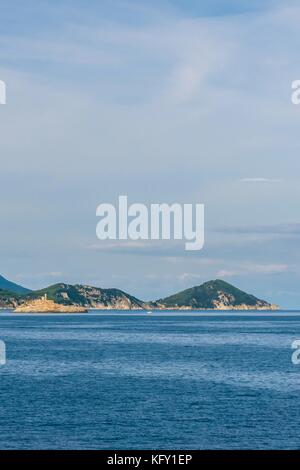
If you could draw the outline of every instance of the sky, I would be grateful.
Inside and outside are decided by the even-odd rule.
[[[300,179],[299,146],[300,107],[291,104],[291,82],[300,78],[300,2],[285,0],[218,0],[212,1],[164,0],[92,0],[88,2],[81,0],[2,0],[0,8],[0,77],[7,85],[7,105],[0,105],[0,216],[1,220],[0,273],[9,279],[34,289],[62,281],[120,288],[142,299],[156,299],[211,279],[221,278],[259,297],[289,308],[300,307]],[[128,195],[129,202],[152,203],[205,203],[205,246],[200,252],[185,252],[182,242],[126,242],[104,243],[96,238],[96,208],[101,202],[117,203],[118,196]]]

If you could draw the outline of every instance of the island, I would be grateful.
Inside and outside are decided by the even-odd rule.
[[[139,311],[187,310],[230,311],[239,311],[250,310],[254,311],[267,310],[278,310],[278,306],[244,291],[223,280],[218,279],[205,282],[200,285],[189,288],[168,296],[155,300],[144,301],[117,288],[104,288],[81,284],[74,285],[63,283],[55,284],[42,289],[33,291],[13,283],[0,276],[0,309],[11,309],[18,313],[83,313],[92,309],[116,311],[120,310]]]
[[[202,285],[193,287],[179,292],[168,297],[157,300],[156,303],[159,308],[166,310],[234,310],[238,311],[243,310],[279,310],[278,305],[270,303],[245,292],[230,284],[222,280],[218,279],[203,283]]]

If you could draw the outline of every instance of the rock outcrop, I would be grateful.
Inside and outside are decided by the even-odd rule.
[[[28,302],[27,302],[13,310],[17,313],[83,313],[87,312],[87,309],[82,307],[76,306],[67,306],[55,303],[54,301],[50,300],[49,301],[45,295],[45,297]]]

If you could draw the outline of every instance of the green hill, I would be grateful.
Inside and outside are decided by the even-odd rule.
[[[217,309],[243,306],[247,306],[253,308],[269,308],[272,306],[268,302],[261,300],[252,295],[248,294],[228,283],[221,280],[207,281],[202,285],[193,287],[157,301],[157,303],[168,308],[183,308],[206,309]]]
[[[111,288],[109,289],[104,289],[96,287],[83,285],[71,285],[63,283],[59,283],[48,287],[44,289],[32,292],[25,297],[28,299],[39,298],[46,294],[49,299],[54,301],[58,304],[83,306],[89,308],[94,308],[103,309],[107,308],[116,309],[140,309],[147,308],[147,304],[140,300],[118,289]]]

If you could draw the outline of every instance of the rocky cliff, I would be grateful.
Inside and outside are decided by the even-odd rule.
[[[48,298],[62,305],[73,305],[80,306],[91,309],[109,309],[132,310],[137,310],[149,308],[150,305],[118,289],[106,289],[85,285],[71,285],[63,283],[60,283],[39,291],[32,292],[26,298],[38,298],[46,294]]]

